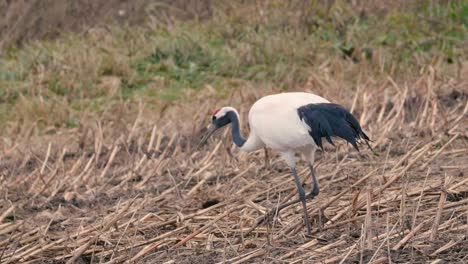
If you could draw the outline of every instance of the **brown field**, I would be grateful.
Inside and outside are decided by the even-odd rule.
[[[228,104],[238,106],[244,116],[253,100],[270,91],[245,89],[222,102],[198,98],[189,103],[172,105],[158,117],[147,116],[144,104],[132,122],[116,113],[103,115],[103,120],[91,120],[76,129],[52,136],[30,137],[31,131],[21,131],[13,141],[3,145],[0,171],[2,176],[2,207],[7,209],[0,218],[10,220],[1,224],[1,258],[3,263],[29,262],[60,262],[72,259],[81,263],[90,261],[156,263],[273,262],[277,263],[314,262],[402,262],[423,263],[438,259],[463,263],[467,260],[468,210],[467,161],[467,105],[466,80],[446,79],[429,68],[418,79],[403,85],[395,83],[390,79],[374,85],[375,89],[364,83],[354,98],[340,99],[340,103],[353,108],[372,140],[379,157],[364,149],[360,155],[344,144],[335,149],[327,148],[316,164],[321,190],[320,196],[308,203],[314,227],[314,238],[305,238],[300,205],[285,209],[275,221],[254,228],[257,220],[278,203],[296,196],[296,190],[291,176],[277,157],[270,154],[270,165],[265,168],[264,151],[240,155],[226,136],[219,136],[200,151],[194,150],[201,128],[209,121],[209,113],[215,105]],[[329,87],[325,95],[332,99],[339,99],[339,85],[320,78],[311,78],[310,83],[316,83],[319,91]],[[300,171],[306,187],[311,180],[304,164],[300,163]]]
[[[57,37],[56,42],[34,42],[13,52],[0,67],[0,226],[0,263],[468,263],[468,81],[467,46],[450,36],[435,43],[455,47],[449,57],[439,52],[436,45],[424,52],[397,57],[420,39],[401,44],[397,34],[395,43],[369,47],[360,44],[372,43],[372,31],[358,25],[340,36],[357,42],[355,53],[343,45],[344,54],[329,52],[329,40],[301,38],[304,31],[281,30],[284,25],[305,28],[314,22],[297,19],[304,1],[291,1],[289,14],[273,7],[270,16],[243,15],[266,10],[259,0],[253,7],[238,0],[229,10],[231,17],[217,10],[207,24],[180,29],[171,24],[160,32],[159,25],[137,30],[96,27],[86,34],[61,38],[58,31],[30,31],[29,20],[19,20],[16,33],[4,38],[9,44],[49,36]],[[265,217],[272,208],[298,196],[293,177],[275,152],[242,153],[232,144],[228,128],[217,134],[203,148],[195,148],[210,121],[212,110],[230,104],[241,113],[244,137],[248,134],[247,113],[253,102],[264,95],[288,90],[313,92],[351,109],[371,139],[376,155],[362,145],[360,154],[340,140],[334,148],[326,142],[325,151],[319,151],[315,165],[321,193],[307,204],[313,227],[313,237],[306,237],[301,205],[291,206],[272,219]],[[346,25],[347,5],[358,1],[337,1],[329,19],[319,21],[325,29],[317,35],[327,35],[329,24]],[[194,74],[170,61],[172,52],[191,63],[210,58],[218,67],[207,66]],[[297,170],[307,191],[312,183],[306,163],[300,161]],[[164,71],[147,60],[168,56]],[[154,90],[183,95],[171,101],[161,97]],[[186,84],[184,77],[201,86],[195,89],[178,89]],[[83,21],[63,25],[63,31],[83,32],[74,27]],[[405,15],[395,16],[398,27],[409,21]],[[211,39],[213,35],[229,39],[221,44]],[[64,21],[42,21],[55,28]],[[363,58],[368,47],[374,49],[370,59]],[[48,9],[38,1],[33,1],[41,12]],[[0,24],[0,33],[9,24],[5,18]],[[223,21],[231,21],[235,26],[223,28]],[[92,1],[83,1],[85,8],[92,8]],[[121,6],[108,9],[109,17]],[[183,48],[173,50],[167,42]],[[281,7],[282,1],[269,1]],[[239,34],[246,28],[250,35]],[[291,53],[291,41],[297,49]],[[154,44],[163,47],[155,51]],[[134,23],[143,23],[135,17]]]

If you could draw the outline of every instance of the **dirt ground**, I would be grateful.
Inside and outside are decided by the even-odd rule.
[[[227,129],[199,150],[194,148],[210,119],[210,111],[223,104],[237,106],[244,120],[250,105],[258,98],[272,91],[265,88],[237,90],[231,97],[219,103],[203,92],[189,103],[169,105],[158,117],[142,104],[138,116],[123,116],[117,111],[103,113],[99,119],[83,120],[77,129],[58,131],[52,135],[34,136],[30,129],[18,129],[15,136],[4,138],[0,145],[1,209],[0,220],[0,262],[5,263],[97,263],[390,263],[466,263],[468,259],[468,184],[467,180],[468,146],[468,103],[467,80],[444,77],[430,69],[405,85],[388,80],[362,88],[355,98],[344,99],[323,80],[311,80],[311,87],[306,87],[352,109],[371,138],[378,156],[365,148],[359,154],[343,143],[334,148],[327,144],[325,151],[319,153],[316,166],[321,192],[319,196],[307,203],[313,226],[313,237],[306,237],[300,204],[283,210],[278,217],[257,225],[271,208],[297,195],[292,176],[275,153],[270,153],[267,166],[264,150],[242,155],[231,143]],[[307,190],[310,186],[311,179],[305,163],[300,162],[298,170]],[[244,123],[244,135],[248,126]]]

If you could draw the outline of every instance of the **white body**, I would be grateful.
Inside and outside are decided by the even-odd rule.
[[[329,101],[317,95],[300,92],[294,92],[290,93],[283,93],[266,96],[260,99],[254,103],[249,112],[250,135],[241,149],[245,151],[251,151],[261,148],[265,146],[272,149],[280,152],[287,163],[291,167],[295,167],[294,152],[300,152],[305,155],[309,162],[313,164],[314,156],[317,146],[309,134],[310,127],[300,120],[297,110],[300,107],[308,104],[329,103]]]

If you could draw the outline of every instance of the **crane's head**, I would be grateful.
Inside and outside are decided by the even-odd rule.
[[[232,120],[232,116],[234,115],[238,116],[237,110],[232,107],[226,106],[228,107],[225,107],[219,108],[214,111],[212,115],[212,122],[207,132],[203,137],[198,146],[204,144],[215,131],[229,124]]]

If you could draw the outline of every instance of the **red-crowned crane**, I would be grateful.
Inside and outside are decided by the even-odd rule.
[[[331,103],[327,100],[315,94],[300,92],[291,92],[265,96],[254,103],[249,112],[248,117],[250,128],[250,134],[246,140],[241,136],[239,115],[236,109],[228,106],[217,109],[213,114],[211,126],[199,144],[202,144],[218,129],[232,123],[232,138],[236,146],[245,151],[253,151],[265,147],[278,151],[291,170],[299,195],[299,199],[280,205],[276,212],[294,203],[302,202],[305,223],[309,236],[311,233],[311,226],[306,205],[306,199],[316,197],[319,193],[319,188],[313,166],[317,148],[320,147],[323,151],[322,138],[326,138],[329,143],[335,145],[330,137],[338,137],[344,139],[359,151],[357,143],[362,139],[370,149],[369,138],[363,131],[359,123],[353,115],[340,105]],[[312,177],[312,187],[310,193],[306,196],[296,172],[295,153],[302,153],[308,162]]]

